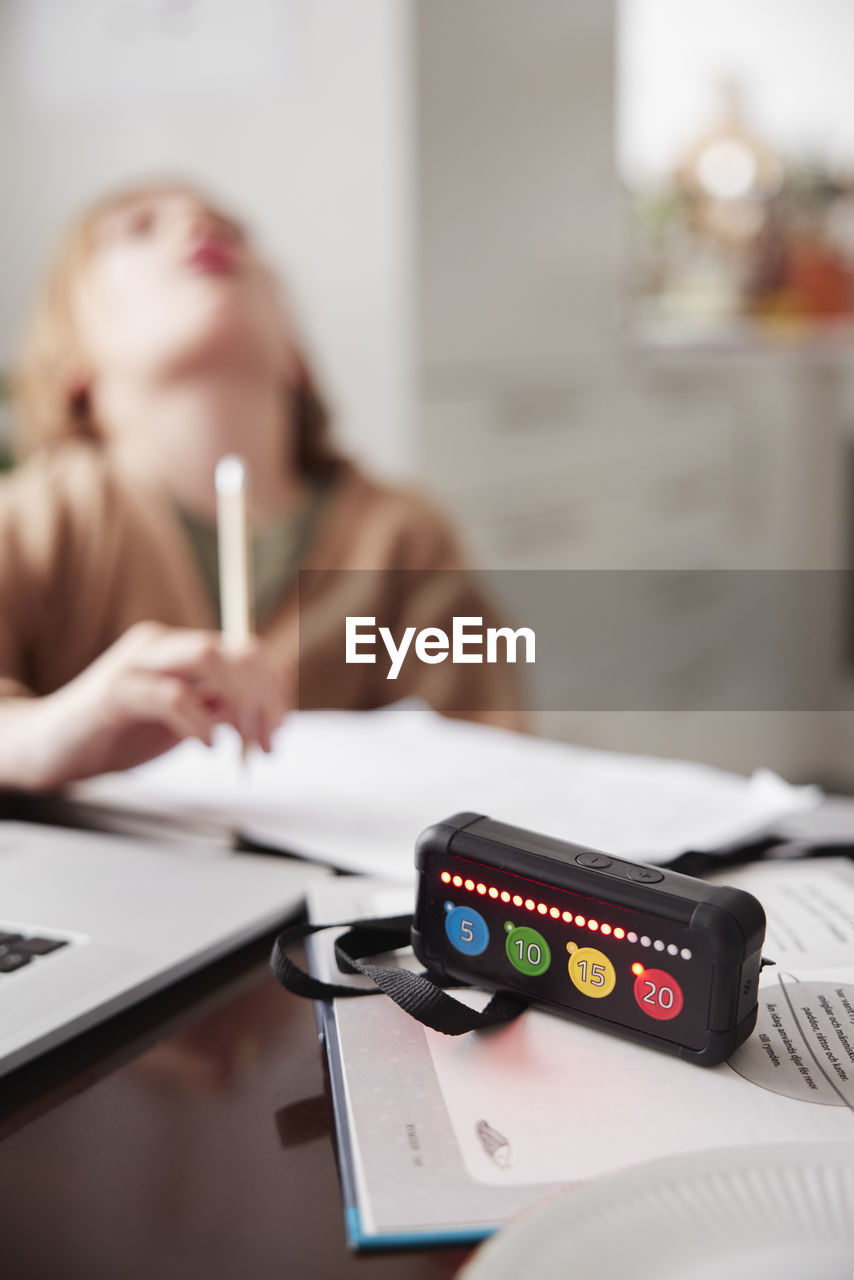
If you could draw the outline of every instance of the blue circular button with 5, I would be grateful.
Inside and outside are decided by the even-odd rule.
[[[446,933],[452,945],[462,953],[471,956],[480,955],[489,943],[489,932],[486,922],[479,912],[467,906],[456,907],[452,902],[446,902],[444,906],[446,911],[445,924]]]

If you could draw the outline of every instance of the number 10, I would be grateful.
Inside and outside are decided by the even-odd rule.
[[[527,952],[525,952],[525,944],[521,938],[516,941],[520,961],[524,962],[527,954],[527,963],[533,967],[539,966],[542,955],[541,950],[538,944],[531,942],[527,944]]]

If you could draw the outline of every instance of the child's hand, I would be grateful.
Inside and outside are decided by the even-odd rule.
[[[185,630],[148,622],[133,626],[81,674],[53,694],[34,700],[15,700],[21,709],[17,730],[21,753],[23,785],[33,789],[46,789],[95,774],[127,768],[156,756],[190,736],[210,745],[214,724],[233,724],[246,744],[256,743],[269,752],[272,735],[292,701],[271,665],[260,642],[253,640],[239,650],[228,648],[219,632]]]

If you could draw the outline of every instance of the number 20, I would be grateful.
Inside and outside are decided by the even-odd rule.
[[[653,1004],[658,1003],[661,1008],[666,1009],[672,1008],[674,1003],[674,992],[668,987],[663,987],[657,988],[655,983],[649,979],[645,979],[645,984],[648,989],[647,993],[643,998],[643,1002]]]

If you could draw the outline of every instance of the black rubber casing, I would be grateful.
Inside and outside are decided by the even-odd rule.
[[[475,813],[459,813],[424,830],[416,845],[418,887],[411,946],[422,964],[432,972],[484,988],[522,992],[542,1007],[701,1065],[715,1065],[726,1059],[752,1032],[757,1018],[757,992],[766,920],[759,900],[743,890],[708,883],[658,867],[654,868],[500,822]],[[479,969],[477,956],[465,956],[448,945],[437,906],[438,867],[448,855],[479,865],[484,875],[503,872],[590,899],[604,906],[640,913],[661,923],[661,929],[689,930],[702,956],[700,978],[708,995],[704,1033],[691,1044],[679,1043],[674,1028],[651,1025],[648,1031],[614,1020],[612,1007],[599,1000],[587,1000],[588,1012],[538,995],[535,982],[510,968],[500,981]],[[599,868],[579,865],[578,856],[608,864]],[[631,878],[639,873],[655,877],[655,883],[643,883]]]

